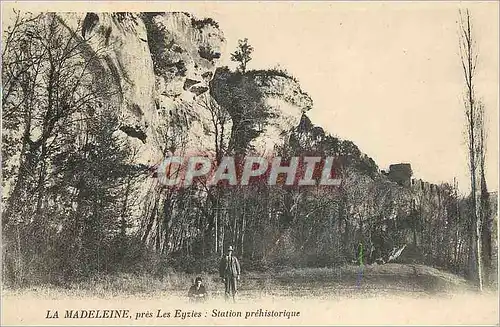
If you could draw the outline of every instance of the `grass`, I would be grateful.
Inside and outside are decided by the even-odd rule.
[[[129,308],[134,318],[139,313],[148,311],[155,312],[159,309],[172,312],[177,309],[185,311],[198,310],[207,314],[200,320],[192,320],[188,324],[218,325],[263,324],[272,322],[287,325],[320,324],[383,325],[414,324],[419,325],[448,324],[498,324],[498,306],[497,295],[492,292],[474,293],[468,292],[469,284],[462,278],[433,268],[417,265],[388,264],[364,267],[362,282],[357,285],[360,267],[350,266],[331,268],[313,268],[269,270],[264,272],[243,271],[237,303],[224,302],[223,285],[216,274],[201,274],[211,298],[205,303],[195,306],[188,302],[186,294],[192,280],[197,275],[184,273],[169,273],[160,278],[149,275],[120,274],[98,278],[86,283],[74,283],[65,288],[44,285],[21,289],[4,289],[2,296],[3,311],[8,312],[8,316],[2,315],[3,324],[19,325],[34,322],[45,324],[44,317],[48,308],[65,309],[81,308],[90,309],[113,308],[118,309]],[[252,320],[211,318],[210,314],[213,309],[225,310],[232,309],[239,311],[276,310],[301,311],[300,319],[273,320],[258,318]],[[178,319],[164,320],[152,318],[148,320],[130,320],[130,324],[186,324],[187,320]],[[35,303],[34,309],[26,310],[27,303]]]
[[[348,266],[333,268],[293,268],[262,272],[243,272],[239,287],[240,297],[253,298],[272,296],[278,297],[305,296],[327,297],[360,295],[368,296],[390,292],[424,294],[446,293],[472,289],[467,281],[461,277],[432,268],[419,265],[388,264],[365,266],[361,275],[359,266]],[[27,293],[34,293],[43,298],[55,298],[72,296],[83,297],[109,298],[118,297],[146,297],[185,296],[196,275],[184,273],[170,273],[160,278],[150,275],[119,274],[98,277],[86,282],[71,283],[65,288],[44,285],[18,289],[4,289],[4,294],[21,295]],[[224,289],[222,282],[217,274],[199,274],[212,297],[222,297]]]

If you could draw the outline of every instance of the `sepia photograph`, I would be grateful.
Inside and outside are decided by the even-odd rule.
[[[499,325],[498,293],[499,1],[1,1],[1,179],[1,326],[150,325]]]

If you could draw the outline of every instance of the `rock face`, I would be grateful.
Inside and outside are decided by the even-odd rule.
[[[135,129],[135,137],[144,140],[147,128],[157,117],[154,107],[153,97],[154,87],[153,63],[149,51],[146,28],[137,14],[127,13],[78,13],[76,14],[60,14],[61,18],[69,27],[77,32],[90,46],[91,55],[100,56],[102,63],[101,71],[95,72],[107,76],[111,76],[111,82],[116,90],[116,98],[110,99],[120,110],[120,118],[125,130],[133,134]]]
[[[271,70],[272,71],[258,71],[250,72],[256,83],[261,89],[262,93],[266,96],[267,103],[271,108],[271,112],[275,113],[261,135],[252,142],[253,146],[265,155],[271,154],[277,144],[281,142],[283,132],[288,131],[299,124],[302,114],[312,109],[313,101],[311,97],[301,89],[300,85],[297,80],[285,73]]]
[[[113,88],[115,92],[107,101],[119,110],[120,128],[116,133],[135,154],[133,164],[139,167],[151,167],[161,162],[170,145],[181,142],[187,148],[197,146],[201,148],[209,144],[209,137],[203,128],[208,120],[206,113],[201,110],[199,103],[207,94],[208,84],[214,73],[225,44],[225,38],[217,23],[210,19],[197,19],[188,13],[176,12],[133,13],[62,13],[58,16],[63,24],[78,34],[84,44],[86,56],[100,56],[100,65],[91,68],[104,86]],[[141,217],[150,212],[149,207],[152,202],[158,201],[157,182],[145,173],[132,187],[131,194],[133,223],[140,224]]]
[[[210,18],[198,19],[186,12],[152,12],[148,13],[62,13],[58,15],[62,22],[86,40],[88,56],[99,55],[101,66],[93,68],[96,74],[103,77],[101,83],[112,84],[117,94],[108,100],[119,109],[120,121],[120,130],[116,132],[136,154],[135,164],[148,167],[158,164],[167,152],[176,153],[180,149],[193,153],[215,150],[210,112],[206,105],[208,97],[209,83],[214,75],[220,57],[225,50],[225,38],[217,23]],[[301,114],[312,107],[312,99],[301,90],[298,82],[285,74],[272,72],[266,75],[264,71],[255,71],[252,76],[265,95],[276,115],[258,138],[252,144],[263,152],[272,150],[273,146],[281,140],[281,132],[288,130],[299,122]],[[157,201],[156,182],[153,178],[146,177],[135,185],[135,202],[133,215],[138,218],[146,212],[152,201]]]
[[[158,163],[166,152],[181,145],[193,152],[208,150],[214,144],[210,132],[210,113],[204,106],[209,84],[225,46],[224,36],[217,23],[210,18],[198,19],[187,13],[179,12],[161,13],[69,13],[59,15],[66,25],[81,34],[82,38],[87,40],[94,52],[103,58],[99,74],[111,76],[111,80],[118,92],[116,98],[112,99],[120,108],[121,134],[138,153],[138,163],[148,165]],[[279,140],[281,132],[289,129],[298,123],[302,113],[312,108],[312,100],[307,93],[303,92],[296,80],[280,72],[256,71],[251,75],[268,98],[268,103],[277,114],[259,137],[252,144],[257,148],[268,153]]]
[[[138,164],[151,165],[161,160],[164,152],[163,134],[179,110],[187,107],[186,103],[194,102],[208,90],[208,83],[213,75],[219,58],[225,46],[225,39],[216,22],[209,19],[199,20],[187,13],[177,12],[165,13],[69,13],[60,15],[63,22],[82,36],[90,45],[94,54],[102,57],[102,66],[97,73],[112,76],[112,82],[118,91],[116,97],[111,99],[120,109],[121,134],[138,153]]]
[[[297,80],[283,72],[279,71],[274,72],[272,71],[261,71],[251,72],[254,77],[256,84],[260,86],[263,93],[272,98],[278,97],[286,102],[299,108],[302,112],[306,112],[312,108],[313,104],[312,98],[300,88],[300,85]]]
[[[158,95],[175,99],[184,96],[188,99],[202,94],[208,90],[208,83],[213,75],[217,61],[221,56],[224,46],[225,40],[216,22],[210,19],[198,20],[185,13],[154,14],[147,13],[143,14],[148,33],[149,46],[154,64],[153,68],[156,76],[156,91]],[[192,96],[185,92],[192,92]]]

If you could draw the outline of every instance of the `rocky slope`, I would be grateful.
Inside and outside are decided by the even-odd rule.
[[[173,120],[177,120],[187,138],[187,148],[198,150],[212,146],[207,132],[209,115],[203,105],[207,95],[208,83],[212,77],[222,53],[225,49],[225,38],[217,23],[210,18],[198,19],[187,13],[179,12],[168,12],[164,13],[68,13],[59,15],[66,25],[81,34],[83,39],[87,39],[93,51],[103,57],[102,65],[97,73],[112,76],[112,82],[119,92],[113,101],[118,102],[121,116],[122,132],[127,135],[131,145],[141,149],[141,163],[150,164],[161,159],[164,140],[161,135]],[[281,116],[270,124],[276,129],[283,130],[295,125],[298,121],[302,112],[309,110],[312,106],[312,100],[301,88],[296,80],[283,74],[264,78],[262,72],[256,71],[253,76],[272,106]],[[268,139],[271,134],[275,135],[278,131],[274,130],[263,134],[260,141]]]
[[[163,122],[162,114],[179,107],[181,103],[192,101],[207,90],[208,82],[216,67],[218,56],[226,43],[223,34],[213,22],[204,20],[198,20],[185,13],[93,13],[61,14],[62,20],[72,29],[81,34],[91,47],[94,54],[102,56],[102,66],[100,74],[112,76],[111,81],[118,91],[116,97],[112,100],[120,109],[122,137],[127,138],[129,145],[139,150],[138,163],[150,165],[162,158],[161,146],[158,134]],[[207,57],[205,52],[211,53],[214,57]]]
[[[98,55],[102,57],[101,66],[92,68],[102,79],[102,83],[110,83],[118,91],[109,101],[119,108],[121,127],[117,133],[136,154],[135,164],[149,168],[159,163],[167,151],[196,153],[214,150],[213,133],[210,113],[206,106],[209,85],[225,47],[225,36],[216,22],[209,18],[199,19],[188,13],[180,12],[164,12],[160,13],[66,13],[58,15],[62,22],[81,36],[89,46],[87,56]],[[312,108],[312,100],[301,88],[296,80],[283,74],[273,74],[264,76],[262,71],[256,71],[252,76],[267,98],[268,103],[276,114],[259,137],[253,141],[253,145],[262,152],[270,151],[280,139],[280,134],[299,123],[301,114]],[[135,217],[142,215],[157,186],[155,179],[145,178],[135,188],[137,193],[134,197],[137,201]]]

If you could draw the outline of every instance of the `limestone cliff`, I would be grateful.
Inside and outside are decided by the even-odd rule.
[[[193,152],[212,150],[212,140],[210,134],[210,114],[203,104],[218,61],[225,49],[225,38],[217,23],[210,18],[198,19],[188,13],[178,12],[161,13],[65,13],[59,15],[68,27],[80,34],[103,60],[102,65],[96,73],[109,76],[118,91],[116,97],[109,100],[117,103],[120,110],[122,136],[139,152],[138,164],[153,165],[163,158],[168,143],[182,143],[183,147]],[[280,72],[272,71],[255,71],[250,74],[261,88],[276,115],[259,138],[254,141],[256,148],[271,149],[269,140],[277,141],[281,132],[290,128],[298,123],[301,113],[312,108],[312,100],[307,93],[303,92],[295,79]]]
[[[91,47],[93,51],[103,57],[103,69],[97,73],[112,76],[112,82],[118,91],[115,99],[111,99],[120,109],[121,133],[138,152],[138,164],[151,165],[160,160],[163,155],[163,139],[157,135],[162,134],[166,121],[174,115],[173,111],[194,100],[208,89],[208,82],[213,74],[218,60],[225,44],[225,39],[217,24],[209,19],[199,20],[186,13],[176,12],[166,13],[75,13],[61,14],[61,19],[72,29],[79,32]]]
[[[116,132],[137,155],[133,163],[146,168],[159,163],[167,152],[192,152],[214,151],[213,132],[210,113],[207,107],[209,83],[213,77],[221,55],[225,50],[225,38],[217,23],[209,18],[199,19],[188,13],[179,12],[127,13],[90,13],[59,13],[60,20],[79,35],[86,44],[88,56],[97,55],[102,57],[101,66],[93,68],[96,74],[103,77],[101,83],[111,83],[117,94],[108,100],[119,109],[120,121],[120,130]],[[259,136],[253,142],[254,147],[262,152],[272,150],[273,145],[279,142],[282,132],[288,130],[299,122],[301,114],[312,108],[312,99],[300,87],[298,81],[282,72],[272,71],[254,71],[248,74],[261,89],[275,115]],[[157,185],[154,179],[145,177],[135,188],[136,207],[134,216],[139,217],[152,199]]]
[[[265,153],[271,153],[274,147],[281,139],[282,133],[291,129],[299,124],[302,114],[313,108],[313,100],[306,92],[302,90],[298,81],[294,78],[286,73],[279,70],[267,70],[262,71],[253,71],[248,73],[254,78],[256,83],[261,89],[263,93],[267,98],[267,102],[271,109],[275,114],[261,135],[251,143],[255,148]]]

